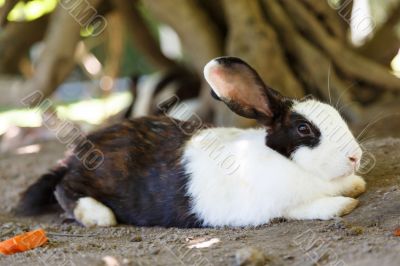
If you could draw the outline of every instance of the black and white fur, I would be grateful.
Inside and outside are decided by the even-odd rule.
[[[184,122],[167,117],[146,117],[125,121],[87,136],[104,155],[104,162],[95,170],[87,170],[76,157],[70,156],[25,192],[17,210],[21,214],[34,214],[50,201],[53,190],[58,203],[69,215],[85,226],[112,226],[118,222],[142,226],[191,227],[214,226],[254,226],[264,224],[277,217],[293,219],[329,219],[349,213],[359,202],[353,198],[365,191],[365,181],[355,173],[361,161],[362,151],[339,113],[331,106],[311,99],[302,101],[286,98],[264,84],[255,70],[238,58],[223,57],[212,60],[205,68],[205,76],[213,91],[213,96],[224,103],[234,112],[245,117],[255,119],[260,123],[260,128],[252,129],[224,128],[200,128],[190,135],[193,125],[189,122]]]

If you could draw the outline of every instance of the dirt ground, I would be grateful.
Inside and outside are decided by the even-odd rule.
[[[103,257],[112,256],[122,265],[237,265],[246,263],[247,253],[253,254],[247,261],[259,265],[400,265],[400,237],[394,236],[394,231],[400,227],[400,137],[400,126],[392,127],[400,119],[396,118],[380,124],[382,131],[374,130],[376,137],[366,145],[366,149],[376,157],[376,165],[365,177],[368,184],[368,191],[360,197],[360,206],[352,213],[344,217],[329,221],[290,221],[278,220],[266,225],[254,228],[185,229],[143,228],[122,225],[111,228],[84,228],[75,223],[66,221],[58,213],[27,219],[13,217],[10,213],[18,198],[18,194],[63,155],[64,147],[56,142],[44,143],[39,153],[22,155],[10,154],[0,156],[0,240],[30,229],[41,227],[47,231],[50,242],[44,246],[31,251],[10,256],[0,256],[0,265],[104,265]],[[216,238],[221,241],[209,247],[198,249],[189,247],[192,243],[205,241]]]

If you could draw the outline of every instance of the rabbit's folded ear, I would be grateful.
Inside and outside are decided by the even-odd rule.
[[[255,70],[241,59],[233,57],[221,57],[212,60],[205,66],[204,71],[205,78],[213,90],[214,98],[221,100],[233,111],[237,114],[244,117],[258,120],[267,124],[271,123],[276,117],[280,117],[288,110],[288,106],[283,97],[276,91],[266,86]]]

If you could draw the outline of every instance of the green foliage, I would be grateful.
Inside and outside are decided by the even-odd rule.
[[[121,64],[120,75],[123,76],[128,76],[134,74],[140,74],[140,75],[144,74],[148,74],[153,72],[155,71],[151,67],[147,62],[145,57],[139,52],[134,48],[134,44],[132,44],[132,39],[130,38],[125,38],[124,51],[122,60]]]
[[[52,12],[55,8],[57,4],[57,0],[31,0],[33,1],[24,2],[20,1],[9,14],[7,18],[10,21],[29,21],[34,20],[48,13]],[[0,0],[0,6],[4,5],[5,0]]]

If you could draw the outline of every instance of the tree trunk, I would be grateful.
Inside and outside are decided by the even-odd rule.
[[[176,63],[163,55],[160,49],[157,41],[150,31],[148,27],[137,9],[137,1],[113,0],[113,2],[116,7],[118,11],[122,16],[126,24],[134,43],[135,48],[144,54],[154,68],[158,70],[167,70],[170,68],[176,67]]]
[[[227,18],[229,29],[229,33],[226,42],[226,54],[240,57],[247,61],[256,69],[269,85],[281,91],[283,94],[300,97],[304,96],[304,90],[301,83],[295,77],[289,66],[286,58],[275,31],[267,22],[263,17],[262,11],[259,2],[250,0],[235,0],[237,1],[224,0],[224,7]],[[286,77],[283,80],[282,76]]]
[[[399,50],[400,44],[400,1],[397,6],[391,12],[391,14],[383,25],[378,28],[373,37],[369,40],[362,46],[358,50],[359,53],[373,60],[378,63],[382,64],[389,67],[392,60],[397,54]]]
[[[202,76],[203,67],[211,59],[219,56],[228,55],[241,57],[248,62],[258,71],[265,82],[287,96],[300,97],[311,93],[320,99],[336,105],[348,118],[356,119],[366,105],[379,100],[382,95],[397,95],[400,90],[400,80],[390,72],[388,63],[398,50],[400,43],[399,35],[395,35],[395,30],[399,23],[400,6],[393,10],[386,23],[375,32],[375,36],[362,47],[355,49],[348,39],[349,27],[353,0],[340,0],[337,6],[331,6],[327,1],[313,0],[172,0],[144,0],[138,1],[104,0],[100,3],[115,6],[130,31],[136,47],[157,70],[167,70],[183,64],[166,57],[160,50],[157,37],[152,35],[140,11],[142,7],[153,18],[172,27],[180,37],[184,53],[183,63],[196,70]],[[64,80],[74,65],[73,55],[78,42],[80,28],[68,11],[58,8],[46,36],[46,50],[41,57],[34,78],[24,84],[32,90],[42,90],[47,96]],[[210,99],[208,85],[204,82],[201,95],[202,107],[198,113],[204,118],[213,112],[216,124],[247,126],[253,123],[248,120],[237,117],[220,103]],[[118,57],[117,42],[109,48]],[[99,4],[100,0],[89,0],[90,4],[95,7]],[[118,60],[114,60],[113,69]]]
[[[223,53],[223,42],[217,27],[205,11],[195,0],[170,0],[166,1],[152,0],[141,0],[156,18],[172,27],[177,33],[181,39],[184,50],[192,65],[200,72],[201,72],[205,64],[212,58],[219,56]]]
[[[0,9],[0,27],[2,27],[6,25],[7,23],[7,17],[9,13],[15,6],[19,1],[20,0],[6,0],[3,5]]]
[[[43,97],[49,97],[56,89],[68,76],[75,65],[75,59],[74,55],[78,43],[81,38],[80,36],[81,26],[79,23],[83,23],[84,19],[87,19],[86,13],[83,13],[87,6],[96,7],[102,0],[89,0],[80,3],[69,10],[64,6],[58,5],[51,18],[50,25],[46,34],[45,41],[45,48],[38,61],[33,78],[26,81],[20,90],[24,92],[29,92],[38,91],[42,93]],[[32,105],[36,105],[39,102],[32,102]]]
[[[11,22],[6,25],[0,37],[0,73],[7,74],[20,74],[19,64],[22,58],[27,56],[29,50],[34,43],[41,41],[44,37],[49,20],[49,15],[45,15],[35,20],[27,22]]]

